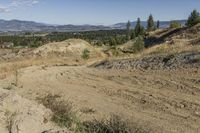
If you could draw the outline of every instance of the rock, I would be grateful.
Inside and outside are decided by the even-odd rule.
[[[92,65],[92,67],[104,69],[142,69],[146,70],[169,69],[194,68],[199,68],[200,66],[200,53],[198,52],[185,52],[187,53],[183,53],[174,55],[153,55],[149,57],[144,57],[140,59],[135,60],[133,59],[127,59],[121,60],[107,61],[101,62],[98,64]]]

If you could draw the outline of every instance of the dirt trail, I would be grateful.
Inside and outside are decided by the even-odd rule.
[[[88,108],[95,110],[95,112],[91,114],[82,114],[81,117],[86,120],[94,118],[94,117],[99,118],[110,115],[110,113],[115,113],[147,126],[153,128],[155,132],[176,133],[196,133],[200,132],[200,69],[188,69],[168,71],[166,70],[143,71],[139,70],[113,70],[89,68],[82,66],[71,67],[65,66],[46,67],[42,66],[34,66],[32,67],[26,68],[19,71],[18,81],[19,89],[17,90],[19,94],[29,99],[33,99],[46,93],[59,94],[66,100],[70,99],[76,105],[77,109]]]

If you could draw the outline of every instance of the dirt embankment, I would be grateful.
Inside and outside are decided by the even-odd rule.
[[[44,106],[33,101],[30,101],[20,96],[15,92],[12,90],[7,90],[5,89],[10,89],[12,88],[7,88],[1,89],[0,87],[0,110],[1,108],[0,115],[0,132],[3,133],[44,133],[42,132],[49,133],[61,133],[61,131],[65,133],[69,133],[69,131],[65,129],[60,130],[57,126],[51,122],[50,117],[51,119],[51,111],[45,108]]]

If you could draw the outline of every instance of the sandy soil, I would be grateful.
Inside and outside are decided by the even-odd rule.
[[[85,66],[54,66],[50,67],[44,66],[34,66],[19,70],[18,78],[18,87],[17,92],[24,97],[32,100],[47,93],[56,94],[61,95],[63,99],[73,101],[73,102],[78,110],[85,108],[89,108],[95,110],[95,112],[90,114],[82,114],[81,117],[86,120],[94,118],[94,117],[99,118],[107,116],[111,113],[115,113],[144,125],[146,127],[153,128],[155,132],[176,133],[196,133],[200,132],[200,69],[177,70],[171,71],[157,70],[153,71],[127,70],[108,70],[104,69],[88,68]]]

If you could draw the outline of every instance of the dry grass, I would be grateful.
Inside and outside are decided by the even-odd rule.
[[[88,133],[146,133],[150,132],[150,130],[146,130],[146,127],[143,127],[139,125],[128,120],[123,120],[120,116],[112,114],[109,119],[105,120],[96,120],[89,122],[84,122],[85,130]]]
[[[41,98],[38,98],[39,101],[47,108],[51,109],[51,110],[53,113],[52,119],[51,120],[56,123],[60,126],[62,127],[66,127],[71,128],[73,123],[74,123],[74,119],[76,119],[76,113],[74,111],[74,107],[72,103],[68,101],[63,101],[61,100],[59,95],[55,95],[49,94]]]
[[[51,120],[59,126],[62,127],[66,127],[70,130],[78,133],[82,133],[83,132],[83,128],[82,124],[78,118],[77,116],[77,112],[75,111],[74,106],[71,101],[63,101],[59,95],[55,95],[49,94],[41,98],[38,98],[38,99],[45,107],[50,109],[53,113]]]
[[[67,65],[66,62],[70,65],[75,65],[79,63],[81,64],[83,62],[77,62],[76,60],[72,59],[55,58],[30,58],[32,59],[27,59],[12,61],[13,62],[0,63],[0,79],[4,79],[14,74],[15,76],[16,74],[19,69],[28,67],[36,65],[60,65],[64,64]]]
[[[12,127],[14,123],[14,119],[16,115],[16,111],[15,113],[9,112],[11,111],[7,111],[5,112],[6,120],[6,126],[7,128],[9,133],[12,133]]]
[[[83,108],[81,108],[80,111],[81,112],[85,114],[92,114],[96,112],[97,111],[91,108],[85,107]]]

